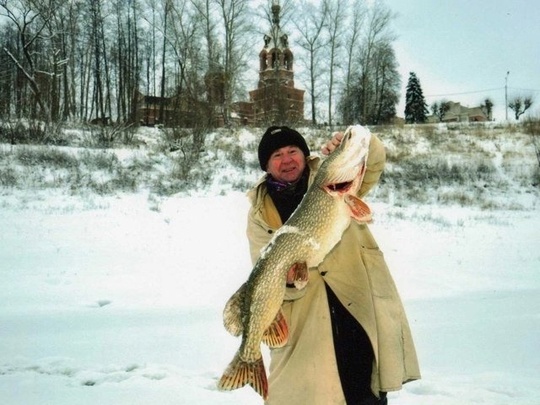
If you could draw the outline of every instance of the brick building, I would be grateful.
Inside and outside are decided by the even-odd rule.
[[[257,89],[249,91],[249,102],[238,102],[233,105],[233,119],[243,124],[250,124],[258,126],[264,126],[274,124],[294,124],[304,121],[304,91],[294,87],[294,56],[289,46],[288,36],[280,29],[280,6],[276,0],[272,6],[272,26],[270,32],[264,35],[264,45],[259,54],[259,77]]]

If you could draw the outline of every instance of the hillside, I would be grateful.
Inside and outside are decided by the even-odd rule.
[[[160,199],[174,194],[189,195],[222,195],[232,191],[245,191],[261,175],[256,156],[257,142],[263,130],[250,128],[220,129],[206,135],[200,134],[195,138],[187,131],[168,131],[155,128],[141,128],[118,137],[109,129],[65,129],[52,145],[37,144],[26,138],[26,144],[0,144],[0,185],[2,193],[35,196],[45,192],[67,195],[109,195],[147,191],[150,199]],[[508,126],[473,126],[424,125],[414,126],[373,128],[387,147],[387,166],[379,186],[370,195],[369,199],[398,206],[410,204],[433,204],[471,206],[487,209],[528,209],[535,206],[540,190],[540,171],[534,145],[535,137],[526,133],[522,127]],[[324,129],[300,128],[313,152],[318,153],[320,145],[330,136],[330,132]],[[195,146],[199,140],[202,145],[198,154]]]

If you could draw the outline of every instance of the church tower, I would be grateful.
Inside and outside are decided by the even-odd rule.
[[[277,125],[302,123],[304,119],[304,91],[294,87],[294,72],[293,67],[294,57],[289,45],[288,36],[280,29],[280,9],[279,0],[274,0],[272,6],[272,23],[271,30],[264,37],[264,45],[259,55],[259,75],[258,88],[249,92],[250,98],[253,105],[253,118],[255,123],[259,125]]]

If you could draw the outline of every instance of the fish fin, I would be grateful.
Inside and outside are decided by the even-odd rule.
[[[304,261],[303,263],[297,263],[292,267],[294,267],[295,275],[294,286],[299,290],[303,289],[307,285],[309,277],[309,273],[307,265]]]
[[[359,223],[368,223],[372,221],[372,215],[371,210],[368,205],[359,198],[353,195],[346,195],[344,201],[349,205],[351,213],[352,218]]]
[[[253,363],[243,361],[237,353],[223,374],[217,385],[218,389],[223,390],[232,390],[240,388],[248,384],[262,397],[266,400],[268,396],[268,382],[262,357]]]
[[[288,330],[288,326],[285,318],[283,314],[281,309],[280,309],[271,325],[267,329],[264,333],[262,338],[262,342],[268,346],[274,348],[283,347],[287,343],[289,334]]]
[[[243,326],[242,319],[241,310],[243,303],[247,284],[245,282],[230,298],[227,302],[224,309],[223,314],[223,321],[225,329],[233,336],[240,336],[243,331]]]

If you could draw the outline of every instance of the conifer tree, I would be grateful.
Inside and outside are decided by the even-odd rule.
[[[419,80],[414,72],[410,72],[406,90],[405,119],[406,123],[425,123],[428,112],[427,105],[424,98],[422,89]]]

